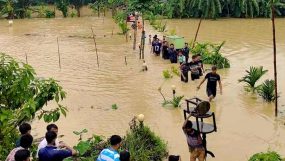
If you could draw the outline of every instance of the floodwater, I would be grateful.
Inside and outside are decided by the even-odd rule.
[[[170,63],[150,54],[148,45],[146,49],[145,56],[149,71],[140,73],[142,62],[138,56],[138,49],[132,52],[132,42],[125,43],[125,37],[115,34],[120,31],[110,18],[84,17],[85,18],[49,19],[37,19],[15,20],[13,27],[8,27],[6,20],[0,20],[0,50],[24,62],[26,52],[28,56],[28,63],[34,67],[40,77],[52,77],[58,80],[68,94],[66,100],[62,103],[69,108],[68,116],[60,119],[57,123],[60,129],[60,134],[65,135],[62,139],[69,144],[75,144],[77,138],[72,132],[86,128],[90,131],[85,137],[95,134],[107,136],[114,134],[124,135],[128,128],[128,123],[133,116],[141,113],[145,114],[145,123],[151,127],[155,132],[168,142],[170,154],[178,154],[182,156],[182,160],[188,160],[189,155],[186,141],[181,129],[183,122],[183,116],[182,109],[163,108],[161,104],[163,100],[157,89],[164,81],[162,75],[162,70],[172,67]],[[217,21],[208,20],[202,22],[201,29],[197,41],[209,41],[218,43],[225,40],[226,43],[222,50],[231,62],[231,68],[218,71],[221,75],[224,88],[223,95],[218,95],[211,105],[211,109],[216,115],[218,131],[208,135],[208,149],[215,153],[216,159],[208,158],[208,160],[227,161],[246,161],[253,153],[270,149],[278,151],[285,157],[285,126],[283,117],[274,118],[274,104],[265,103],[261,98],[244,92],[242,84],[238,83],[238,79],[242,77],[250,66],[262,66],[269,71],[262,79],[273,79],[271,21],[267,19],[242,20],[238,19],[222,19]],[[283,114],[285,102],[283,96],[285,89],[284,81],[285,61],[285,19],[278,19],[276,23],[277,39],[277,50],[279,90],[281,96],[279,100],[280,115]],[[200,81],[186,83],[181,83],[178,76],[164,83],[162,92],[170,99],[172,95],[171,85],[177,85],[177,95],[184,95],[187,99],[196,96],[206,100],[205,85],[197,92],[196,87]],[[168,29],[176,29],[177,34],[183,36],[188,40],[193,39],[195,33],[198,20],[168,20]],[[33,124],[33,135],[40,137],[44,135],[46,123],[35,120]],[[98,69],[91,31],[92,25],[96,38],[100,65]],[[61,68],[59,70],[56,38],[59,37],[59,48],[61,56]],[[150,26],[146,25],[147,35],[156,33]],[[112,104],[117,104],[119,108],[115,110],[111,109]],[[54,106],[50,103],[47,108]]]

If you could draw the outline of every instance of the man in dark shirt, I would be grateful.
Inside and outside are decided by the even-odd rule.
[[[198,71],[199,69],[199,75],[202,76],[203,76],[204,70],[203,62],[201,58],[201,54],[197,54],[197,61],[195,62],[197,62],[199,66]]]
[[[220,76],[221,75],[217,74],[217,67],[215,66],[212,67],[212,72],[208,73],[197,88],[200,89],[200,87],[204,82],[207,79],[208,80],[207,85],[206,91],[209,98],[209,101],[213,101],[211,100],[214,99],[216,95],[216,91],[217,83],[218,81],[220,89],[220,94],[222,94],[222,86]]]
[[[160,41],[158,40],[160,39],[156,39],[154,43],[153,44],[153,50],[157,57],[158,56],[159,56],[161,51],[161,47],[162,45]]]
[[[175,49],[174,48],[174,44],[170,44],[170,46],[168,50],[169,60],[170,58],[171,63],[177,63],[177,53]]]
[[[192,56],[192,60],[193,61],[189,62],[189,66],[191,73],[191,78],[193,82],[195,79],[199,79],[200,77],[199,70],[199,66],[196,60],[197,56],[195,55]]]
[[[45,148],[40,149],[39,154],[39,161],[62,161],[66,158],[70,157],[74,155],[76,155],[76,151],[74,150],[70,147],[63,143],[60,143],[60,148],[65,148],[63,149],[57,149],[56,145],[55,147],[55,143],[57,136],[57,134],[53,131],[48,131],[45,136],[46,139],[48,144]]]
[[[185,47],[181,50],[183,50],[183,55],[185,56],[186,60],[187,63],[189,59],[190,48],[189,50],[188,43],[185,43]]]
[[[187,140],[188,145],[190,153],[190,161],[196,161],[197,158],[200,161],[204,161],[205,157],[205,149],[203,145],[203,142],[201,136],[199,132],[192,128],[193,125],[191,121],[189,121],[189,119],[191,115],[189,115],[185,121],[182,128]]]
[[[163,42],[162,51],[162,57],[165,59],[169,59],[168,48],[168,42],[166,41]]]

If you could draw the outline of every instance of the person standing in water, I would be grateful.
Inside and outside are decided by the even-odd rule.
[[[213,66],[211,72],[207,74],[206,75],[205,77],[197,88],[199,90],[201,86],[205,81],[206,79],[208,80],[207,85],[206,91],[209,98],[209,102],[210,101],[215,98],[217,89],[216,90],[217,86],[217,81],[219,84],[220,90],[220,94],[222,94],[222,86],[220,76],[217,72],[217,67],[215,66]]]
[[[197,54],[197,62],[199,66],[199,68],[198,68],[200,76],[203,76],[204,70],[203,62],[201,58],[201,54]]]
[[[190,48],[189,50],[188,43],[185,43],[185,47],[182,49],[183,53],[184,57],[185,55],[186,61],[187,63],[189,59]]]
[[[195,55],[192,56],[192,60],[193,61],[189,62],[189,66],[191,74],[191,80],[193,81],[200,78],[199,67],[198,63],[197,62],[197,56]]]
[[[178,61],[181,66],[183,64],[186,63],[186,58],[183,54],[182,50],[179,50],[178,53]]]
[[[175,49],[174,48],[174,44],[170,44],[170,46],[168,50],[168,52],[169,58],[171,63],[177,63],[177,53]]]
[[[205,160],[206,152],[203,144],[203,140],[202,140],[200,132],[194,129],[193,128],[193,124],[189,119],[191,115],[189,115],[185,121],[182,128],[187,140],[188,145],[190,153],[190,161],[195,161],[198,159],[199,161],[203,161]]]
[[[162,45],[158,38],[157,38],[153,44],[153,50],[155,55],[156,53],[156,56],[159,56],[161,51],[161,47]]]

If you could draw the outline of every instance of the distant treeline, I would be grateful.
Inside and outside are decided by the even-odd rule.
[[[43,8],[33,8],[33,6],[54,5],[62,12],[64,17],[66,17],[68,13],[68,7],[72,7],[76,11],[75,15],[80,16],[80,8],[85,5],[89,5],[94,11],[100,11],[108,9],[112,9],[112,14],[117,9],[124,9],[130,11],[138,10],[139,12],[144,10],[146,15],[149,12],[154,15],[160,15],[169,18],[209,18],[214,19],[222,17],[248,18],[265,17],[271,17],[271,0],[0,0],[0,16],[11,18],[26,18],[33,12],[42,12],[36,10],[43,10]],[[273,0],[276,16],[285,17],[285,0]],[[44,9],[44,13],[45,17],[52,17],[54,12]]]

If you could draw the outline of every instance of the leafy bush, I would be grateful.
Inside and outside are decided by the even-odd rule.
[[[77,12],[74,10],[72,10],[70,14],[70,18],[71,16],[72,18],[77,16]]]
[[[263,153],[263,152],[255,154],[248,160],[250,161],[282,161],[281,157],[277,152],[271,151],[267,151],[269,152]]]
[[[174,107],[177,108],[175,107],[180,107],[180,104],[181,100],[185,97],[183,96],[176,96],[171,100],[166,100],[163,102],[163,106],[165,106],[169,104],[170,104]]]
[[[45,11],[45,18],[54,18],[55,16],[55,12],[51,10],[47,9]]]
[[[220,50],[224,44],[226,42],[223,42],[220,44],[219,45],[211,43],[200,43],[196,42],[193,49],[191,49],[191,51],[193,54],[194,55],[201,54],[203,62],[206,64],[209,64],[217,66],[217,68],[221,69],[222,68],[230,68],[230,63],[228,59],[221,55]]]
[[[258,93],[265,101],[270,102],[274,101],[276,97],[274,91],[275,93],[275,84],[274,80],[265,80],[263,84],[259,86],[258,91]]]
[[[163,74],[162,72],[164,78],[167,79],[168,79],[173,77],[169,70],[165,69],[167,70],[163,70]]]
[[[262,66],[258,67],[254,67],[252,66],[251,65],[250,70],[246,70],[246,74],[247,73],[243,78],[239,79],[239,82],[243,82],[246,83],[245,89],[247,90],[245,91],[250,91],[254,92],[260,87],[256,86],[256,82],[265,74],[269,71],[268,70],[264,70]]]
[[[129,32],[129,29],[125,21],[121,21],[118,23],[121,30],[122,34],[125,34],[123,35],[127,34],[128,30]]]
[[[37,78],[34,69],[30,65],[16,62],[13,58],[2,53],[0,53],[0,160],[5,160],[5,158],[8,154],[11,149],[15,146],[14,144],[19,135],[16,127],[25,121],[29,121],[35,118],[36,114],[40,120],[43,116],[45,122],[55,122],[60,118],[60,114],[66,115],[67,108],[58,103],[65,98],[65,93],[55,80],[51,79],[41,79]],[[49,102],[55,100],[57,107],[53,109],[49,110],[44,110],[43,106]]]
[[[130,152],[132,161],[147,161],[145,160],[154,161],[162,161],[167,155],[168,154],[167,149],[167,144],[159,137],[153,132],[151,131],[149,127],[145,126],[141,123],[139,124],[141,125],[137,125],[129,131],[124,139],[123,149],[128,149],[129,153]]]
[[[57,9],[61,11],[64,17],[67,17],[68,13],[68,9],[69,1],[67,0],[57,0],[55,2],[57,8],[59,8]]]

